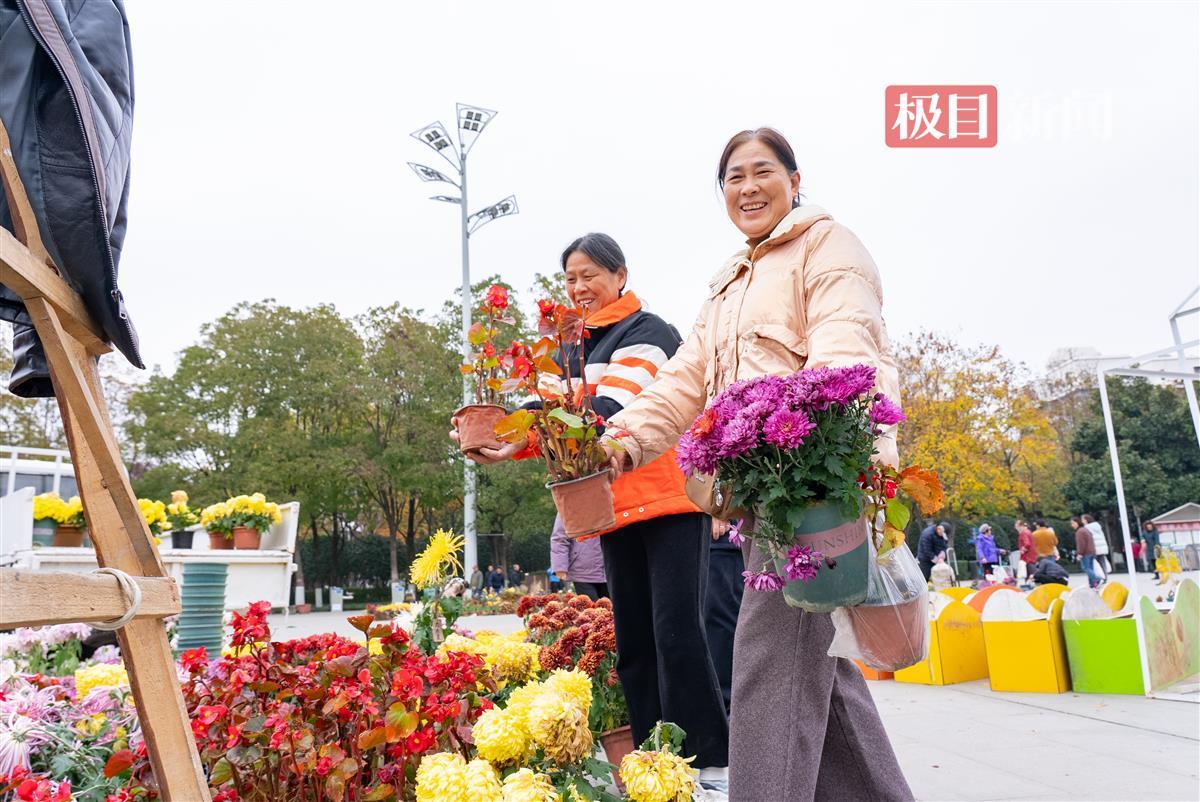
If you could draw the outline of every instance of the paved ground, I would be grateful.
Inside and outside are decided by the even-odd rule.
[[[910,785],[919,800],[1200,800],[1200,705],[1127,696],[1059,694],[994,693],[984,680],[943,687],[902,684],[889,681],[869,683]]]
[[[1200,800],[1200,705],[1139,697],[1080,694],[994,693],[986,680],[943,687],[902,684],[891,681],[869,683],[913,791],[922,802],[998,800]],[[282,640],[330,630],[355,638],[360,634],[345,622],[346,614],[320,613],[290,617],[285,628],[282,614],[269,617],[274,637]],[[515,616],[469,616],[459,620],[463,628],[510,632],[522,626]],[[1149,575],[1142,575],[1142,592],[1149,592]]]

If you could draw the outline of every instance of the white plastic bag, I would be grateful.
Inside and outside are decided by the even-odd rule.
[[[855,659],[874,669],[882,671],[896,671],[924,660],[928,657],[930,621],[930,608],[928,587],[918,564],[906,544],[902,544],[877,557],[872,542],[868,565],[868,588],[866,600],[858,606],[838,609],[831,614],[835,629],[834,637],[827,653],[831,656]]]

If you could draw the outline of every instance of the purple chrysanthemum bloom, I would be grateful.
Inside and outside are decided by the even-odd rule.
[[[731,544],[739,547],[744,544],[745,539],[741,534],[741,528],[745,519],[738,519],[732,523],[728,532],[728,537]]]
[[[819,400],[826,405],[830,404],[846,405],[856,398],[870,391],[874,384],[876,371],[874,367],[859,364],[844,368],[831,369],[823,382],[819,392]]]
[[[802,411],[794,411],[787,408],[782,408],[777,410],[766,419],[763,428],[763,437],[766,442],[786,449],[796,448],[803,443],[805,438],[816,428],[816,424]]]
[[[759,572],[743,571],[744,583],[747,589],[763,592],[772,592],[781,590],[785,584],[783,578],[771,571],[764,570]]]
[[[788,551],[785,558],[784,571],[790,581],[808,581],[815,578],[824,556],[818,551],[814,551],[810,546],[797,544],[791,547]]]
[[[758,445],[760,424],[757,418],[739,415],[727,424],[723,430],[717,454],[718,458],[727,458],[740,456]]]
[[[711,440],[699,440],[689,434],[684,434],[677,445],[676,456],[677,463],[683,472],[689,475],[715,472],[716,468],[715,442]]]
[[[877,394],[870,408],[870,418],[872,422],[882,425],[891,425],[900,423],[908,419],[901,408],[884,395]]]
[[[783,402],[786,385],[785,379],[771,375],[757,377],[749,381],[743,393],[743,399],[748,405],[757,402],[764,402],[774,407]]]

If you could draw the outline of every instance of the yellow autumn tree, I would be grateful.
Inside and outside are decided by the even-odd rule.
[[[962,346],[943,334],[923,332],[898,348],[903,402],[909,421],[900,427],[900,448],[904,464],[917,464],[937,470],[945,488],[947,510],[965,518],[997,514],[1053,514],[1063,505],[1058,489],[1066,475],[1063,453],[1048,415],[1040,406],[1027,371],[1004,357],[997,346]]]

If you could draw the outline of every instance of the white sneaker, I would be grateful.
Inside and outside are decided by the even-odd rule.
[[[720,789],[699,784],[692,799],[696,802],[728,802],[729,799],[727,789]]]

